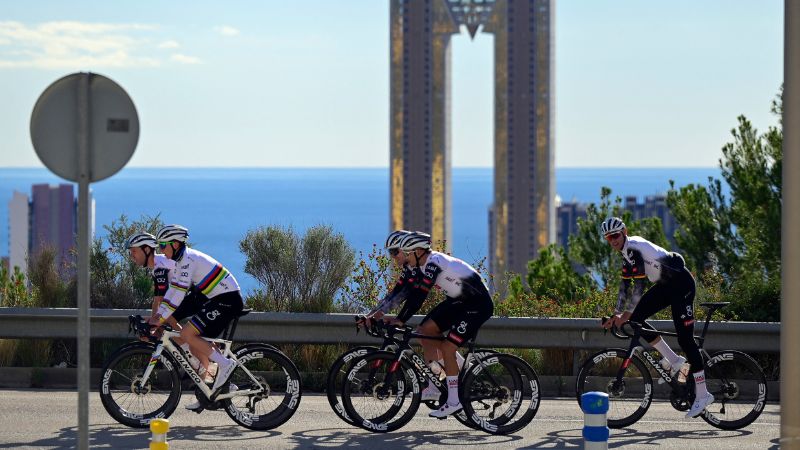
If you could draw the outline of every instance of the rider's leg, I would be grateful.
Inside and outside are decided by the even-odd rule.
[[[630,321],[641,323],[643,327],[641,335],[649,344],[655,348],[672,363],[677,361],[678,357],[665,340],[657,334],[647,331],[656,329],[645,321],[650,317],[671,304],[669,293],[667,287],[661,284],[656,284],[649,288],[644,294],[631,315]]]
[[[458,347],[457,345],[450,341],[443,341],[440,346],[445,364],[445,372],[447,376],[448,398],[446,402],[452,406],[460,404],[460,401],[458,395],[458,380],[459,368],[457,363],[456,354]]]
[[[674,277],[673,282],[674,290],[672,308],[672,316],[678,337],[678,341],[688,358],[695,383],[695,401],[686,416],[688,418],[695,417],[702,413],[704,409],[714,401],[714,397],[708,392],[705,380],[704,368],[701,354],[694,338],[694,327],[695,321],[693,305],[696,287],[695,282],[688,270],[684,269],[681,273]]]
[[[425,360],[429,364],[440,359],[440,341],[429,339],[420,339],[419,341],[423,348]],[[424,335],[433,336],[437,336],[441,335],[442,331],[436,323],[430,319],[426,319],[417,327],[417,332]]]
[[[209,342],[203,340],[200,336],[200,330],[194,326],[191,321],[188,326],[184,327],[181,331],[180,335],[183,341],[189,345],[191,353],[200,360],[202,366],[207,369],[209,364],[209,357],[212,352],[212,348]]]

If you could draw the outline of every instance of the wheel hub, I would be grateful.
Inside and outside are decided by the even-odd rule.
[[[142,382],[142,375],[138,375],[132,379],[130,391],[134,394],[139,395],[146,395],[150,393],[152,386],[149,381],[143,387]]]

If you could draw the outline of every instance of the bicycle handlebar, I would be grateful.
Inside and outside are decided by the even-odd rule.
[[[401,327],[399,326],[391,325],[381,320],[370,319],[369,322],[366,317],[362,315],[355,316],[356,326],[356,333],[363,327],[366,333],[373,337],[389,339],[393,337],[397,334],[402,334],[404,335],[413,331],[411,327],[405,325]]]
[[[152,325],[140,315],[129,315],[129,333],[133,333],[137,336],[143,338],[153,341],[159,340],[151,334],[151,329],[160,327],[157,325]],[[161,325],[166,331],[172,331],[172,328],[166,324]]]
[[[632,327],[631,322],[625,322],[620,328],[615,325],[610,328],[611,334],[620,339],[630,339],[635,335],[628,333],[625,329],[625,325],[628,325]],[[601,324],[605,324],[610,318],[605,316],[601,318]]]

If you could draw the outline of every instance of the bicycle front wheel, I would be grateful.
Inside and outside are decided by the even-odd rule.
[[[152,419],[169,417],[174,411],[180,401],[181,385],[177,362],[163,352],[158,359],[152,359],[155,349],[153,345],[141,342],[129,344],[117,350],[103,367],[99,392],[102,404],[111,417],[123,425],[136,428],[146,428]],[[144,378],[145,370],[152,364],[152,370],[146,380]]]
[[[361,346],[349,350],[338,357],[334,362],[327,373],[326,384],[326,392],[328,401],[331,407],[337,416],[350,425],[355,425],[353,421],[347,414],[344,409],[341,399],[341,394],[348,370],[351,366],[351,362],[357,358],[371,352],[380,350],[376,347],[372,346]]]
[[[301,383],[299,371],[287,356],[273,347],[261,344],[248,344],[235,352],[239,364],[229,378],[225,392],[251,392],[247,394],[238,395],[224,401],[225,409],[230,418],[243,427],[255,430],[266,430],[274,428],[288,421],[297,410],[301,397]]]
[[[419,407],[421,395],[420,384],[414,368],[405,359],[398,361],[395,353],[384,351],[377,351],[360,357],[353,362],[347,374],[342,393],[342,400],[346,412],[355,425],[373,432],[387,432],[399,429],[411,420]]]
[[[652,379],[649,371],[640,358],[634,355],[625,369],[621,380],[617,381],[618,371],[624,366],[628,351],[620,348],[603,350],[591,356],[583,365],[576,380],[576,393],[579,404],[582,394],[595,391],[607,393],[609,397],[609,409],[607,415],[608,427],[613,428],[620,428],[632,425],[644,415],[651,404],[653,392]]]
[[[755,360],[746,354],[738,351],[727,350],[716,353],[709,358],[705,370],[705,374],[707,389],[715,397],[715,401],[702,414],[702,418],[711,425],[724,430],[733,430],[742,428],[750,424],[759,417],[766,403],[767,395],[767,382],[763,372]]]
[[[465,415],[476,428],[491,434],[508,434],[518,431],[531,422],[538,410],[540,402],[540,390],[538,378],[532,368],[523,360],[510,354],[494,353],[483,355],[469,370],[464,379],[461,396]]]

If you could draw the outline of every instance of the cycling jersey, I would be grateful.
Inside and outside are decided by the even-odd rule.
[[[627,254],[630,260],[623,258],[622,263],[621,279],[618,292],[618,299],[614,314],[620,314],[623,312],[632,312],[642,297],[646,283],[646,277],[643,259],[632,251]],[[630,302],[628,302],[628,292],[631,291]]]
[[[441,289],[448,298],[459,298],[486,297],[491,301],[487,288],[479,274],[470,265],[459,259],[436,251],[431,251],[423,268],[417,284],[417,288],[410,291],[404,306],[398,315],[398,319],[405,322],[418,311],[433,286]]]
[[[175,265],[174,269],[169,271],[169,287],[159,307],[159,313],[164,320],[171,315],[184,299],[188,290],[193,287],[200,293],[211,299],[217,296],[231,292],[238,292],[240,288],[236,280],[232,274],[213,258],[199,251],[184,246],[178,259],[174,261]]]
[[[385,314],[399,305],[405,298],[405,292],[409,289],[413,288],[417,280],[417,273],[418,271],[416,267],[412,268],[407,265],[404,265],[400,276],[392,290],[386,295],[370,313],[371,314],[377,311],[381,311]]]
[[[678,254],[673,252],[669,252],[661,247],[639,236],[627,236],[621,252],[623,257],[630,265],[635,265],[638,260],[643,265],[645,273],[648,279],[652,282],[664,282],[682,270],[685,265],[682,257]]]
[[[152,271],[152,275],[154,284],[154,297],[163,297],[167,291],[169,282],[168,281],[168,273],[170,268],[174,268],[174,261],[170,260],[161,254],[156,254],[154,257],[154,267]]]

